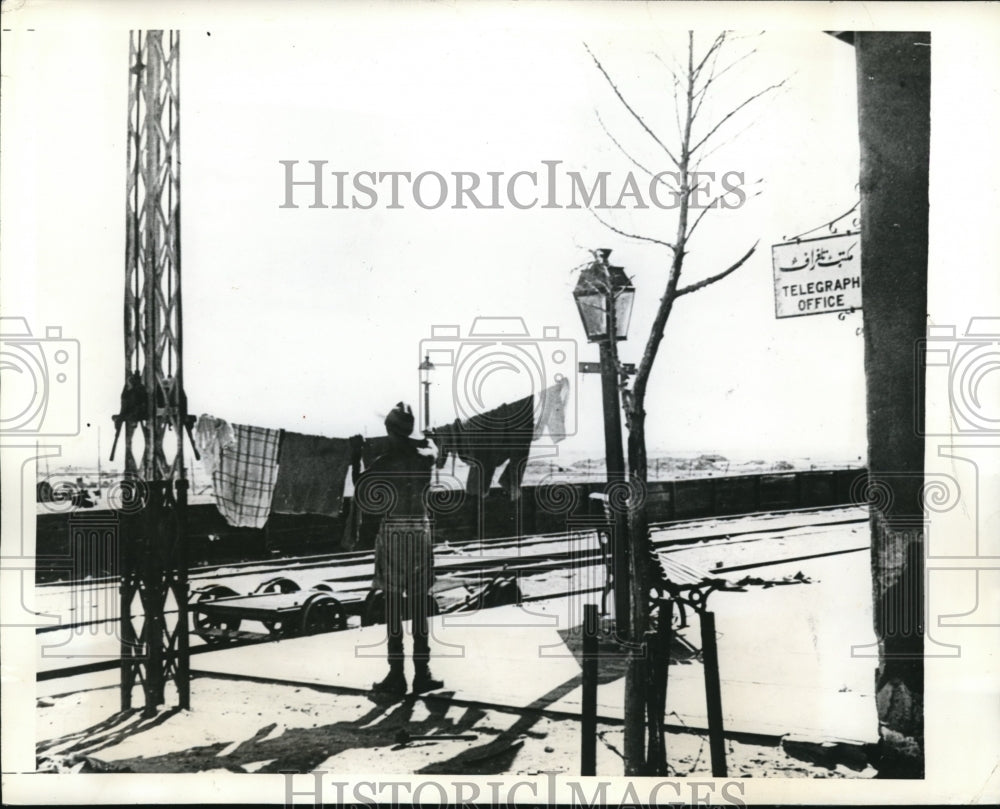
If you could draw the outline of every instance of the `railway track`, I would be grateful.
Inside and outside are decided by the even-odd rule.
[[[867,516],[849,516],[860,514],[862,509],[839,508],[810,511],[761,512],[711,520],[702,519],[650,524],[653,547],[660,551],[693,544],[704,544],[716,541],[723,543],[754,540],[759,536],[807,528],[867,523]],[[361,550],[335,553],[197,566],[189,568],[189,581],[225,579],[278,570],[286,574],[313,569],[330,568],[334,569],[373,564],[373,550]],[[534,535],[530,537],[509,537],[467,540],[436,546],[438,557],[452,550],[469,553],[472,548],[493,551],[516,549],[522,551],[566,540],[567,531],[557,533]],[[38,592],[63,590],[85,586],[92,589],[104,585],[118,586],[118,576],[110,576],[77,581],[71,580],[36,584]],[[722,530],[723,525],[736,521],[762,519],[780,522],[774,526],[758,524],[751,528]],[[677,536],[696,529],[700,526],[715,526],[714,532],[690,536]],[[816,519],[834,512],[843,513],[844,518]],[[782,522],[782,518],[794,518],[793,524]],[[442,569],[439,562],[436,569]]]
[[[797,553],[773,551],[740,564],[715,564],[712,572],[722,574],[867,550],[867,531],[852,544],[841,542],[838,547],[806,548],[818,536],[866,523],[868,518],[859,508],[744,516],[730,520],[701,520],[652,528],[652,541],[657,552],[685,556],[695,550],[701,554],[744,546],[764,551],[767,545],[796,545]],[[499,574],[516,575],[522,580],[557,572],[562,574],[605,565],[595,533],[582,531],[567,538],[567,533],[519,538],[504,538],[456,543],[437,548],[436,570],[439,577],[459,584],[481,582]],[[301,580],[303,590],[315,584],[339,597],[350,598],[367,592],[374,558],[371,550],[344,553],[199,567],[189,572],[193,594],[209,582],[237,584],[240,577],[249,581],[273,576],[279,571],[284,578]],[[38,590],[54,595],[82,587],[109,603],[117,599],[117,578],[39,586]],[[36,635],[61,632],[107,633],[120,618],[112,615],[36,628]],[[42,680],[114,668],[118,658],[83,664],[55,667],[36,675]],[[524,603],[570,595],[563,580],[557,588],[522,596]],[[226,647],[276,641],[274,637],[236,637]],[[200,643],[193,634],[191,654],[199,654],[219,647]],[[573,589],[573,594],[601,592],[602,586]],[[603,570],[599,570],[590,581],[603,580]]]

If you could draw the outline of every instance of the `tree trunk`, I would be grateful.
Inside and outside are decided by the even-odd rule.
[[[630,618],[629,653],[626,672],[624,754],[626,775],[655,775],[656,763],[646,761],[646,680],[647,654],[640,646],[648,629],[650,584],[653,580],[646,502],[647,466],[644,400],[650,374],[676,298],[716,283],[742,266],[755,251],[756,245],[725,271],[679,289],[679,282],[687,251],[688,241],[701,218],[714,204],[707,207],[689,224],[691,197],[698,186],[692,187],[689,173],[694,155],[723,124],[748,104],[784,83],[779,83],[751,96],[720,119],[707,133],[692,145],[692,127],[709,87],[728,67],[716,74],[715,57],[726,40],[726,33],[720,34],[696,64],[694,56],[694,33],[688,31],[687,66],[683,92],[685,109],[679,149],[673,153],[652,131],[637,111],[630,106],[596,57],[591,56],[622,104],[665,152],[678,170],[680,203],[675,241],[671,243],[657,239],[647,239],[671,250],[672,256],[665,290],[658,307],[631,389],[620,384],[628,432],[628,467],[632,493],[628,509]],[[616,342],[612,341],[609,346],[616,369],[621,374]],[[611,227],[623,236],[631,235]],[[675,75],[677,85],[682,80]]]

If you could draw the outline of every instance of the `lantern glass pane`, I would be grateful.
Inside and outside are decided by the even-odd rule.
[[[616,298],[615,305],[615,320],[616,334],[617,338],[623,340],[627,338],[634,298],[634,290],[629,289],[619,292]]]
[[[593,340],[605,337],[607,328],[605,312],[605,300],[603,295],[597,294],[581,294],[576,297],[577,305],[588,339]]]

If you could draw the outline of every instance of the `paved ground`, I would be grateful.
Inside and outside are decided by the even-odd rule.
[[[313,751],[301,763],[312,765],[333,757],[346,772],[368,771],[400,729],[437,733],[472,727],[476,742],[436,742],[396,749],[392,762],[406,761],[406,771],[507,772],[543,771],[546,762],[562,772],[575,772],[579,753],[578,719],[580,702],[579,627],[584,601],[598,601],[596,594],[438,618],[434,623],[435,672],[446,680],[445,692],[388,706],[372,702],[366,690],[384,671],[384,627],[377,626],[195,655],[191,667],[206,674],[193,682],[193,712],[167,713],[154,722],[118,715],[117,671],[38,682],[40,765],[51,769],[116,767],[144,771],[264,768],[295,756],[296,745]],[[748,574],[777,578],[801,575],[808,583],[711,595],[717,625],[726,730],[778,738],[787,734],[870,743],[877,734],[874,698],[871,617],[867,552],[857,551],[729,573],[733,580]],[[790,559],[827,550],[847,550],[867,545],[867,530],[854,509],[823,513],[824,527],[805,527],[789,515],[767,519],[704,522],[671,529],[658,537],[680,542],[671,548],[680,558],[713,569],[741,566],[762,559]],[[702,666],[681,641],[675,647],[668,688],[668,722],[676,730],[706,727]],[[604,766],[609,774],[619,773],[620,725],[623,697],[622,660],[612,655],[602,659],[598,697]],[[733,771],[747,774],[848,775],[851,771],[811,766],[789,759],[774,745],[748,746],[729,741]],[[704,733],[672,733],[670,761],[677,773],[707,771]],[[568,592],[600,574],[584,567],[576,571],[551,571],[522,582],[525,594]],[[40,645],[40,663],[64,666],[67,651],[117,651],[104,633],[67,633],[75,645],[55,652]],[[692,647],[701,646],[696,618],[682,634]],[[274,572],[241,571],[248,583]],[[54,589],[44,594],[55,605]]]
[[[146,720],[139,713],[117,714],[119,693],[115,686],[40,699],[37,715],[37,766],[41,772],[123,773],[250,772],[264,773],[324,771],[333,774],[377,773],[381,776],[428,774],[531,776],[548,773],[574,775],[580,771],[579,721],[530,712],[461,704],[442,698],[409,699],[388,704],[372,700],[369,695],[332,692],[311,687],[198,677],[192,681],[193,711],[166,711]],[[730,776],[745,778],[871,778],[874,770],[849,768],[832,762],[825,766],[789,756],[780,746],[727,740],[726,748]],[[669,772],[675,777],[710,776],[708,741],[704,733],[673,732],[667,736]],[[622,775],[622,728],[618,723],[598,722],[596,774]],[[397,734],[404,730],[411,734],[468,734],[474,738],[464,741],[425,740],[400,745]],[[283,795],[260,794],[259,801],[281,802]]]
[[[671,548],[685,558],[710,570],[868,545],[864,509],[847,508],[738,518],[691,521],[654,532],[653,540]],[[36,588],[31,606],[41,623],[50,623],[38,636],[37,671],[41,672],[117,658],[119,652],[116,622],[119,611],[117,582],[84,582],[74,585],[48,585]],[[370,556],[345,564],[330,556],[262,564],[255,563],[191,572],[191,590],[212,583],[224,584],[240,594],[252,592],[259,584],[279,575],[291,576],[305,589],[324,582],[337,591],[364,589],[373,572]],[[568,541],[563,537],[540,539],[527,537],[522,548],[474,543],[457,547],[439,546],[436,551],[439,568],[471,566],[488,559],[517,566],[533,558],[544,558],[549,551],[566,551]],[[566,594],[578,588],[601,587],[604,571],[594,566],[568,574],[562,571],[533,575],[520,583],[526,596]],[[596,538],[591,534],[572,539],[576,554],[596,553]],[[200,644],[199,638],[192,636],[192,646]],[[243,628],[261,630],[260,625]]]
[[[737,732],[776,735],[802,733],[874,742],[877,725],[872,687],[872,660],[851,656],[851,646],[874,642],[869,615],[856,583],[864,580],[868,558],[858,552],[784,566],[792,573],[804,570],[813,583],[711,595],[711,603],[716,614],[724,712],[727,727]],[[434,668],[457,700],[516,708],[544,709],[577,716],[580,709],[579,629],[583,603],[593,597],[561,599],[442,617],[432,620]],[[276,681],[335,686],[363,691],[384,673],[384,626],[375,626],[285,641],[275,646],[225,649],[198,656],[191,665],[195,670],[230,675],[250,674]],[[671,667],[667,709],[676,712],[677,723],[706,728],[702,664],[689,658]],[[622,719],[623,660],[615,651],[605,652],[614,656],[604,660],[597,702],[602,718]],[[700,647],[700,630],[695,616],[682,635]]]

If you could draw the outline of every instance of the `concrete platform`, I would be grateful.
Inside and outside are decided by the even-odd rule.
[[[712,595],[710,604],[716,615],[725,723],[728,732],[772,736],[791,734],[873,743],[878,735],[872,683],[875,659],[851,656],[851,647],[873,642],[866,553],[853,553],[768,568],[767,574],[776,577],[803,571],[814,583]],[[432,620],[433,671],[446,682],[446,690],[435,693],[459,701],[578,715],[580,710],[579,626],[587,597],[567,598],[442,617]],[[237,649],[222,649],[192,658],[193,671],[367,691],[385,672],[385,628],[375,626]],[[671,725],[704,728],[706,723],[702,665],[692,659],[671,666],[667,702]],[[623,659],[618,657],[601,659],[598,705],[602,718],[620,721],[623,711]],[[696,618],[682,634],[697,647],[701,644]]]
[[[723,520],[698,521],[656,531],[654,538],[667,544],[663,551],[678,559],[712,570],[753,566],[762,562],[867,546],[867,529],[862,521],[863,509],[835,509],[831,511],[748,516]],[[119,611],[117,584],[85,581],[74,585],[48,585],[34,589],[32,604],[39,625],[51,624],[37,636],[37,672],[55,673],[66,667],[117,661],[119,652],[117,618]],[[252,593],[263,583],[278,576],[293,578],[304,590],[321,583],[338,592],[364,597],[373,564],[369,561],[341,566],[291,559],[284,567],[249,565],[198,573],[191,578],[192,591],[211,583],[223,584],[239,594]],[[593,559],[595,564],[570,571],[556,568],[547,572],[526,573],[520,582],[524,595],[531,596],[602,587],[605,571],[596,565],[597,535],[573,537],[570,541],[565,537],[525,537],[515,567],[525,564],[530,558],[545,559],[551,553]],[[439,578],[463,567],[510,554],[510,549],[475,543],[460,550],[447,546],[436,547]],[[250,623],[244,628],[264,632],[264,627]],[[192,647],[201,642],[192,634]]]

